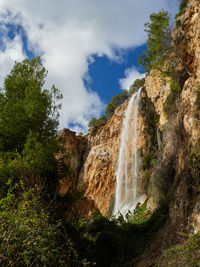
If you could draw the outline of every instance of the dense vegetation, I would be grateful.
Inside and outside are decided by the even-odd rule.
[[[147,212],[145,203],[142,207],[137,207],[134,214],[127,214],[126,221],[122,215],[117,219],[115,217],[111,220],[101,216],[97,211],[91,218],[82,219],[75,225],[84,240],[84,247],[81,247],[83,258],[87,253],[88,262],[95,262],[97,266],[134,266],[132,260],[142,252],[149,243],[154,235],[163,224],[167,217],[167,206],[164,206],[155,211],[151,217]]]
[[[45,78],[47,73],[41,62],[40,58],[36,58],[31,60],[25,60],[21,63],[16,63],[10,74],[6,77],[3,88],[0,95],[0,166],[0,218],[1,222],[0,231],[0,265],[3,266],[65,266],[71,262],[80,262],[67,233],[61,222],[55,221],[51,215],[51,205],[54,194],[55,195],[58,180],[67,173],[67,167],[65,164],[65,155],[56,133],[57,131],[59,110],[60,106],[58,102],[62,96],[54,86],[49,90],[43,88],[45,82]]]

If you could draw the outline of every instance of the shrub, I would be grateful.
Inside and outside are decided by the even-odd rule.
[[[87,253],[89,260],[95,262],[97,266],[129,266],[133,259],[144,251],[148,243],[152,238],[159,228],[164,222],[166,218],[167,211],[167,207],[162,207],[154,212],[151,217],[147,218],[144,214],[145,209],[145,205],[136,209],[135,218],[133,214],[133,223],[127,222],[121,217],[110,220],[104,217],[99,215],[95,218],[91,218],[85,222],[85,227],[81,223],[81,231],[84,238],[84,244],[88,245],[81,249],[84,250],[87,248]]]
[[[11,190],[5,199],[1,199],[0,204],[0,262],[1,266],[71,266],[70,263],[72,259],[76,259],[76,255],[74,255],[74,249],[69,238],[60,221],[55,223],[50,222],[48,213],[43,208],[41,204],[41,200],[38,195],[36,187],[24,192],[17,200]]]
[[[146,156],[145,154],[142,160],[142,169],[145,170],[149,170],[153,165],[156,159],[153,158],[153,154],[150,152],[151,153],[147,153]]]
[[[133,214],[127,214],[126,219],[127,217],[127,221],[133,224],[141,224],[145,222],[149,219],[150,216],[144,213],[147,211],[146,203],[142,204],[144,205],[140,205],[138,204],[135,209]]]

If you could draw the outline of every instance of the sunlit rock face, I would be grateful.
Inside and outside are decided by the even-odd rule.
[[[94,130],[89,133],[88,138],[88,149],[85,155],[85,161],[82,169],[79,176],[78,183],[78,190],[83,191],[85,197],[94,201],[96,206],[100,211],[103,215],[107,215],[111,212],[114,199],[115,192],[116,186],[116,169],[118,158],[120,140],[120,136],[122,121],[126,107],[127,107],[127,102],[126,102],[116,110],[114,115],[108,120],[107,124],[100,129],[96,131]]]
[[[91,203],[91,201],[94,203],[93,208],[98,208],[101,213],[106,216],[111,216],[113,212],[115,199],[116,187],[116,176],[119,160],[119,153],[122,135],[121,134],[122,122],[125,116],[129,101],[129,99],[116,109],[116,110],[113,116],[108,120],[107,124],[99,129],[92,129],[90,133],[84,137],[78,137],[73,133],[71,134],[69,130],[65,130],[64,138],[66,151],[71,155],[70,164],[74,178],[76,190],[82,193],[85,199],[84,206],[86,206],[85,202]],[[142,149],[145,151],[148,142],[145,134],[144,136],[145,122],[145,117],[138,112],[137,127],[137,135],[136,152]],[[60,194],[66,191],[70,190],[69,184],[62,180],[60,184]],[[133,153],[128,153],[127,160],[127,166],[133,166],[134,158]],[[134,168],[128,168],[129,176],[134,175]],[[85,209],[84,207],[85,216],[91,214],[91,209]],[[127,145],[128,150],[132,149],[132,139]],[[83,209],[81,200],[78,205],[76,204],[77,209]],[[145,190],[144,189],[139,190],[139,195],[145,195]],[[128,137],[134,138],[131,133]],[[130,129],[132,129],[134,125],[130,125]],[[72,188],[75,185],[71,185]],[[133,123],[133,118],[131,120]],[[137,190],[133,188],[132,190]]]

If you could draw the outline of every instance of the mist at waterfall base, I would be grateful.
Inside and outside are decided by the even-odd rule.
[[[115,201],[113,213],[114,217],[122,214],[124,218],[128,212],[133,212],[138,202],[143,203],[144,201],[144,197],[138,194],[137,189],[138,172],[139,170],[138,162],[137,143],[138,114],[138,110],[141,92],[142,88],[140,88],[131,98],[128,105],[122,125],[121,136],[121,141],[119,153],[118,164],[116,173],[117,187],[116,185]]]

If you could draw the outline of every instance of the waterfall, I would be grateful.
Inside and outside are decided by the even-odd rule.
[[[137,136],[138,108],[140,97],[141,91],[141,87],[131,98],[128,105],[123,121],[121,133],[121,141],[119,153],[118,164],[116,173],[117,187],[116,185],[115,203],[114,208],[113,215],[117,215],[120,212],[124,217],[128,211],[134,211],[135,207],[139,200],[139,196],[137,194],[138,165],[137,144]]]

